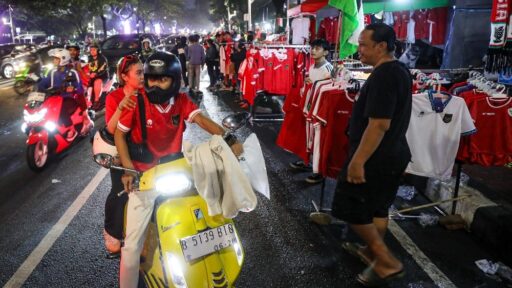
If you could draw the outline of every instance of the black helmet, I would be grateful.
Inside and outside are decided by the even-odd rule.
[[[99,43],[97,41],[93,41],[89,46],[89,50],[91,48],[97,48],[98,52],[99,55],[101,53],[101,49]]]
[[[180,62],[176,56],[167,52],[157,51],[147,58],[144,64],[145,88],[149,101],[156,104],[161,104],[166,102],[178,94],[181,84],[181,66]],[[160,77],[167,76],[172,79],[172,84],[168,89],[164,90],[159,87],[148,87],[148,76],[155,76]]]

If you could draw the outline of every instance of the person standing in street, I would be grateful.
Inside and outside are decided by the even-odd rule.
[[[332,64],[328,62],[326,58],[329,52],[330,44],[324,39],[316,39],[311,42],[311,57],[313,58],[314,62],[309,68],[307,76],[305,80],[305,84],[314,84],[318,81],[329,79],[333,76],[331,74],[334,68]],[[325,178],[317,171],[313,171],[311,164],[307,164],[302,160],[298,160],[288,164],[293,169],[299,171],[314,172],[305,178],[305,182],[312,184],[317,184],[322,182]]]
[[[200,74],[203,67],[205,63],[205,52],[203,47],[198,43],[199,39],[199,35],[192,35],[188,38],[191,45],[189,47],[189,52],[187,57],[188,63],[188,74],[190,89],[191,92],[195,93],[199,93],[200,79]]]
[[[188,52],[187,37],[183,36],[181,36],[177,44],[175,46],[170,52],[177,56],[180,62],[182,70],[182,79],[185,87],[188,87],[189,85],[187,74],[187,66],[186,64]]]
[[[365,242],[367,246],[361,246],[354,243],[344,243],[343,247],[350,253],[359,257],[368,267],[357,277],[357,281],[370,288],[384,285],[393,279],[404,276],[403,264],[392,253],[383,241],[388,225],[388,210],[395,199],[401,177],[411,158],[411,154],[406,138],[412,107],[412,78],[406,66],[394,58],[396,36],[393,29],[384,23],[369,24],[360,34],[358,50],[361,62],[375,67],[356,98],[349,126],[349,156],[339,176],[332,207],[333,216],[347,222],[355,233]]]
[[[206,42],[207,46],[206,53],[206,64],[209,77],[210,81],[210,85],[207,89],[212,92],[214,88],[218,77],[215,70],[216,65],[218,68],[218,57],[219,59],[218,53],[219,55],[217,48],[212,39],[207,39]]]

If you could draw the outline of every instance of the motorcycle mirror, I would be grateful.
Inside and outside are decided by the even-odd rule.
[[[232,114],[226,117],[222,120],[222,124],[223,126],[231,131],[233,131],[237,130],[245,125],[247,121],[250,117],[250,113],[246,112],[237,112],[239,113]]]
[[[110,169],[112,166],[113,161],[113,157],[111,155],[103,153],[99,153],[94,155],[94,161],[101,166],[105,168]]]

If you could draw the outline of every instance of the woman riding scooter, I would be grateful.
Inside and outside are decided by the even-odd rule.
[[[179,92],[181,79],[181,65],[176,56],[165,52],[156,52],[146,59],[144,66],[144,89],[138,97],[132,96],[137,102],[137,107],[131,110],[127,109],[123,111],[118,123],[115,133],[115,142],[123,168],[145,171],[155,166],[162,157],[181,152],[183,136],[186,126],[185,122],[195,123],[210,134],[223,135],[236,155],[241,155],[243,148],[234,136],[226,132],[223,128],[201,113],[187,95]],[[141,192],[133,191],[133,182],[136,175],[130,172],[124,172],[122,180],[125,191],[129,193],[129,199],[127,207],[126,232],[124,246],[121,250],[120,283],[121,288],[138,286],[140,256],[143,244],[146,229],[152,213],[154,201],[159,194],[151,192]],[[128,132],[130,137],[130,147],[139,147],[140,153],[129,153],[127,138]],[[148,120],[141,123],[141,114]]]
[[[138,57],[131,55],[122,58],[117,66],[117,75],[121,86],[107,95],[105,110],[106,131],[113,138],[120,116],[125,109],[130,110],[135,108],[136,102],[130,96],[141,93],[144,86],[143,67]],[[123,237],[124,211],[128,198],[126,194],[119,196],[116,194],[123,190],[123,186],[121,179],[123,172],[119,170],[111,169],[110,173],[112,185],[111,190],[106,200],[105,207],[104,236],[105,246],[107,250],[112,256],[120,252],[121,246],[121,241]]]
[[[102,54],[98,43],[94,42],[89,46],[90,52],[89,61],[88,65],[90,81],[87,93],[90,100],[93,104],[92,108],[97,111],[100,106],[100,96],[102,92],[102,87],[105,81],[109,78],[108,69],[108,62],[106,58]],[[91,91],[94,90],[94,93]]]

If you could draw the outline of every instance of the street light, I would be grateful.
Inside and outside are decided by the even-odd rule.
[[[2,19],[4,25],[9,25],[11,28],[11,32],[12,40],[13,44],[15,42],[14,37],[14,29],[12,19],[12,15],[11,13],[13,9],[12,8],[10,5],[8,5],[9,9],[9,17],[10,21],[8,23],[7,20],[4,16]]]
[[[251,31],[252,31],[252,3],[256,0],[248,0],[248,27],[249,25],[248,30]]]

